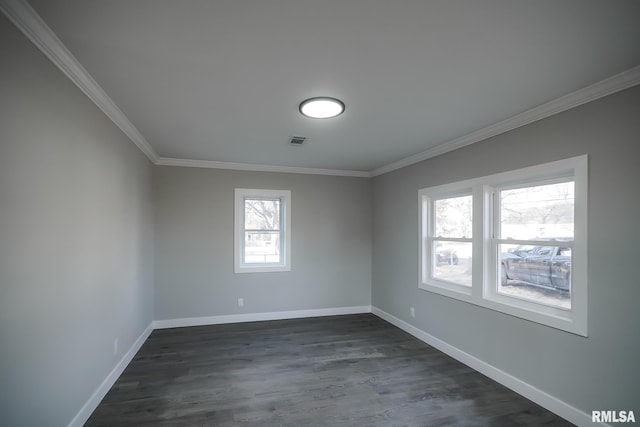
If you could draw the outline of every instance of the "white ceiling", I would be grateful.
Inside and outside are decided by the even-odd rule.
[[[371,171],[462,137],[640,64],[640,1],[634,0],[395,0],[29,0],[30,4],[160,156],[165,158],[358,171]],[[307,119],[298,113],[298,103],[313,96],[333,96],[345,101],[347,111],[337,118],[325,120]],[[309,138],[303,147],[292,147],[287,142],[293,135]]]

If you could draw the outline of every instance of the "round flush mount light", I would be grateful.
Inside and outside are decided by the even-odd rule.
[[[314,97],[316,98],[311,98],[304,101],[300,104],[299,109],[300,113],[307,117],[320,119],[336,117],[344,112],[345,106],[343,102],[337,99],[328,97]]]

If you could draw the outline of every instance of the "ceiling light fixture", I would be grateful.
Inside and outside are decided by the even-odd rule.
[[[300,113],[307,117],[320,119],[336,117],[343,113],[345,109],[345,106],[343,102],[337,99],[328,97],[314,97],[306,100],[299,104],[299,109]]]

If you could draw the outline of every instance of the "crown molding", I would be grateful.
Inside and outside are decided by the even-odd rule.
[[[183,159],[161,158],[144,137],[64,45],[26,0],[0,0],[0,10],[87,96],[108,116],[153,163],[159,165],[292,173],[363,177],[375,177],[446,153],[498,135],[631,87],[640,84],[640,65],[606,79],[553,100],[507,119],[478,130],[464,136],[442,143],[416,154],[369,171],[359,171],[264,165]]]
[[[344,170],[283,166],[243,163],[213,161],[167,158],[159,158],[155,165],[166,166],[176,166],[221,169],[247,171],[270,172],[287,173],[336,176],[371,178],[370,172],[364,171]]]
[[[640,84],[640,65],[603,80],[511,117],[463,136],[438,145],[421,152],[370,171],[372,178],[449,152],[498,135],[573,108],[634,86]]]
[[[113,121],[142,152],[155,164],[159,157],[157,153],[113,101],[84,68],[31,6],[24,0],[0,0],[0,9],[53,63],[87,96]]]

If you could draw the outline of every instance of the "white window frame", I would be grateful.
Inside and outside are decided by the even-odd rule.
[[[419,288],[487,308],[586,337],[587,331],[588,276],[587,272],[588,240],[587,212],[588,204],[588,155],[572,158],[464,181],[419,190],[418,197],[420,226],[419,259]],[[572,262],[571,309],[565,309],[521,299],[498,293],[496,288],[498,277],[498,245],[505,242],[497,238],[498,204],[496,195],[501,189],[564,181],[574,181],[574,239],[572,243]],[[431,276],[433,255],[431,242],[434,222],[432,208],[434,200],[466,194],[473,194],[472,288],[435,279]]]
[[[475,206],[475,199],[470,182],[466,181],[419,190],[419,200],[421,224],[420,230],[421,242],[419,250],[420,254],[420,259],[423,265],[419,288],[460,299],[467,300],[471,294],[473,286],[469,286],[437,278],[433,276],[435,254],[433,252],[433,242],[441,239],[435,236],[435,201],[444,199],[471,195]],[[473,238],[441,238],[448,241],[469,242],[473,244]],[[472,218],[472,227],[476,226],[475,218]],[[472,235],[475,235],[475,230],[472,230]]]
[[[283,272],[291,270],[291,192],[287,190],[249,189],[235,188],[234,231],[234,273],[243,273]],[[245,241],[245,200],[250,198],[280,199],[281,221],[280,231],[281,253],[281,262],[275,263],[244,263]]]

